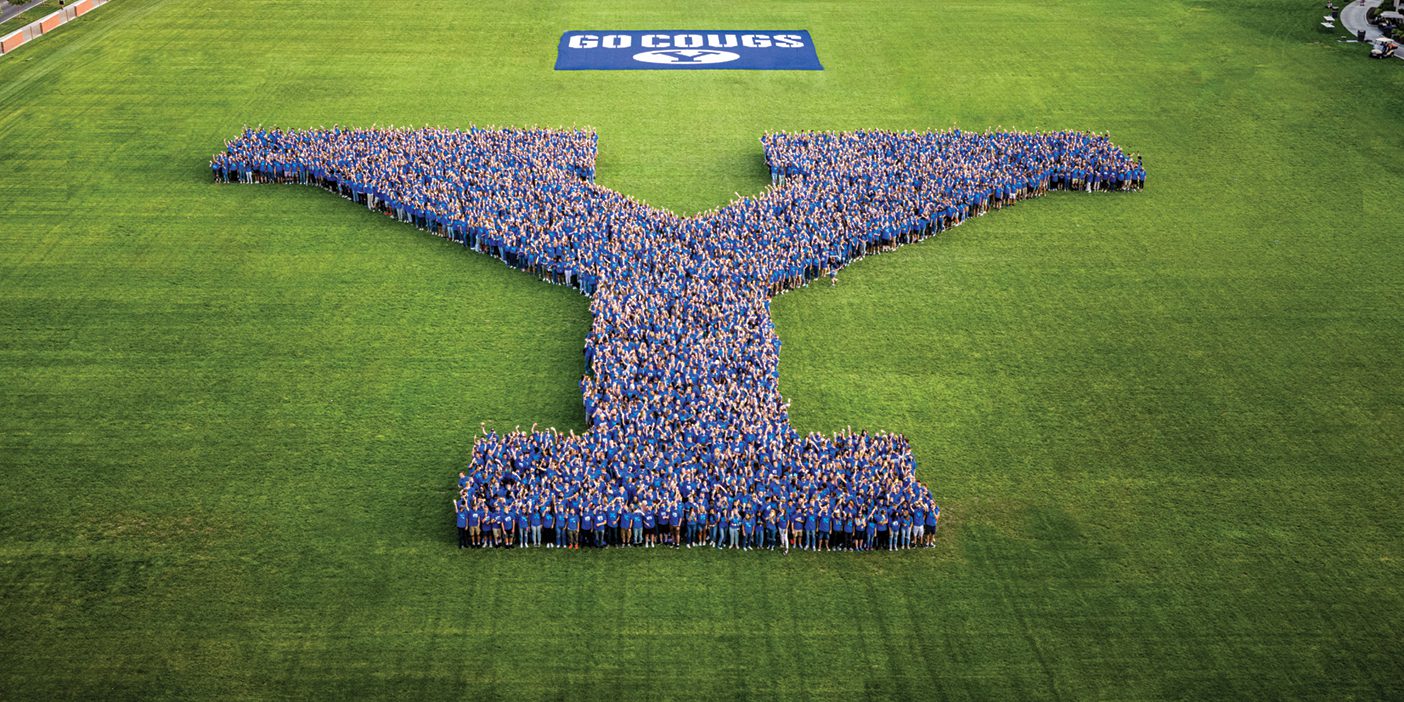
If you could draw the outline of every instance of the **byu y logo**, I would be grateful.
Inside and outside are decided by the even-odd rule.
[[[892,545],[939,511],[928,488],[917,480],[912,449],[904,436],[864,431],[801,435],[792,428],[778,385],[779,340],[770,319],[770,297],[832,273],[855,259],[921,240],[974,217],[1058,189],[1081,191],[1136,190],[1144,184],[1144,170],[1104,136],[1080,132],[775,133],[761,139],[774,183],[763,193],[687,219],[652,207],[593,183],[597,136],[582,130],[337,129],[301,131],[247,130],[211,161],[217,181],[310,183],[591,297],[592,324],[584,345],[589,374],[580,381],[589,431],[487,431],[475,443],[455,504],[501,523],[553,515],[602,539],[631,514],[689,534],[729,524],[731,537],[769,533],[768,526],[802,524],[806,534],[879,529]]]
[[[651,63],[678,64],[699,64],[720,63],[734,61],[740,58],[738,54],[726,51],[699,49],[678,49],[674,50],[661,50],[642,52],[634,55],[633,60]]]
[[[633,30],[627,31],[570,31],[562,34],[555,70],[727,69],[768,70],[822,70],[809,33],[803,30]]]

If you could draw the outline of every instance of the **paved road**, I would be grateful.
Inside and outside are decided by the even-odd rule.
[[[1357,36],[1361,28],[1365,30],[1366,41],[1372,41],[1376,38],[1382,36],[1382,32],[1376,27],[1366,21],[1366,14],[1369,9],[1381,5],[1384,0],[1365,0],[1363,4],[1357,0],[1353,0],[1340,10],[1340,21],[1345,28],[1353,37]],[[1400,58],[1404,58],[1404,45],[1394,54]]]
[[[41,3],[45,0],[32,0],[22,5],[12,5],[6,0],[0,0],[0,24]]]
[[[1363,28],[1366,33],[1365,37],[1368,42],[1382,35],[1380,30],[1366,21],[1366,14],[1369,9],[1379,6],[1383,0],[1367,0],[1363,3],[1353,0],[1340,10],[1340,21],[1352,36],[1358,36],[1358,32]]]

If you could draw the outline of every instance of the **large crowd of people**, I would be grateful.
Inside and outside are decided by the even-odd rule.
[[[766,134],[762,141],[774,183],[764,192],[685,219],[593,183],[596,135],[582,130],[506,129],[335,129],[310,130],[247,129],[210,163],[217,181],[311,183],[591,296],[592,327],[584,343],[588,372],[581,382],[589,431],[483,431],[458,482],[454,503],[461,546],[584,547],[673,545],[743,548],[892,549],[931,545],[940,512],[929,489],[917,479],[911,446],[901,434],[853,432],[797,434],[778,388],[779,342],[769,316],[769,297],[833,272],[855,260],[933,235],[966,220],[1053,190],[1139,190],[1146,180],[1142,166],[1103,135],[1081,132],[811,132]]]

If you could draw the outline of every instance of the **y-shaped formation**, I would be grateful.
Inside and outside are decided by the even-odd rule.
[[[313,183],[591,296],[592,327],[584,346],[590,373],[581,381],[589,432],[487,432],[475,442],[471,464],[460,479],[460,526],[511,528],[559,524],[557,544],[567,545],[581,525],[603,543],[635,541],[634,531],[666,525],[674,540],[687,525],[687,543],[742,538],[752,544],[798,523],[808,539],[831,531],[860,547],[871,532],[892,533],[888,545],[907,544],[938,511],[927,488],[917,480],[911,447],[902,435],[863,432],[800,436],[791,426],[778,386],[779,342],[770,319],[769,298],[863,257],[932,235],[974,216],[1053,190],[1131,190],[1144,184],[1142,168],[1104,137],[1086,133],[867,132],[767,134],[762,140],[775,183],[763,193],[687,219],[653,208],[593,183],[596,136],[579,130],[335,129],[299,131],[247,130],[211,162],[218,181]]]

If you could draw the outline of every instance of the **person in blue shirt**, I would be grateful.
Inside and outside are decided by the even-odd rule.
[[[754,540],[756,529],[756,522],[753,513],[748,511],[744,516],[742,520],[743,540],[744,550],[751,550]]]
[[[927,533],[927,545],[930,549],[935,546],[935,539],[939,520],[940,512],[939,506],[932,505],[927,513],[926,531]]]
[[[612,541],[615,545],[623,545],[625,540],[621,531],[621,515],[617,508],[611,506],[607,512],[608,540]]]
[[[643,513],[643,518],[646,548],[654,548],[657,542],[656,515],[655,511],[651,508],[645,507]]]
[[[806,511],[804,519],[804,550],[817,550],[817,518],[813,511]]]
[[[831,530],[832,522],[829,512],[825,512],[820,515],[817,525],[818,550],[827,551],[829,547],[829,539]]]
[[[515,510],[509,507],[503,511],[501,519],[503,526],[504,547],[509,548],[514,547],[517,538],[516,529],[517,520]]]
[[[541,517],[544,539],[548,549],[556,546],[556,535],[554,509],[547,507]]]
[[[534,508],[531,512],[529,523],[531,534],[531,545],[539,548],[542,544],[543,517],[539,509]]]
[[[667,508],[668,517],[671,533],[671,542],[675,550],[681,547],[683,514],[680,504],[674,503]]]
[[[589,541],[593,538],[595,523],[595,518],[594,514],[590,509],[586,508],[583,512],[581,519],[580,528],[583,533],[583,537],[581,541],[581,545],[589,545]]]
[[[489,518],[492,534],[490,546],[495,547],[501,547],[504,543],[505,531],[503,527],[503,514],[500,508],[495,505],[492,509]]]
[[[601,510],[595,514],[595,546],[599,548],[607,548],[606,537],[606,532],[608,527],[607,518],[607,514]]]
[[[579,550],[579,540],[580,518],[579,514],[572,508],[566,517],[567,529],[568,548],[572,550]]]
[[[468,543],[468,516],[469,508],[466,499],[460,499],[453,502],[456,515],[456,520],[458,535],[458,548],[463,549],[467,547]]]
[[[517,524],[518,528],[517,530],[518,546],[522,549],[530,546],[531,535],[530,526],[530,515],[525,511],[518,512]]]
[[[692,508],[687,511],[687,517],[685,543],[690,550],[696,542],[698,531],[698,509]]]
[[[474,548],[480,548],[482,545],[481,530],[483,515],[483,510],[476,502],[468,514],[468,527],[471,544]]]
[[[665,545],[670,543],[670,537],[672,532],[671,513],[666,505],[660,504],[656,511],[656,523],[659,534],[658,541]]]

